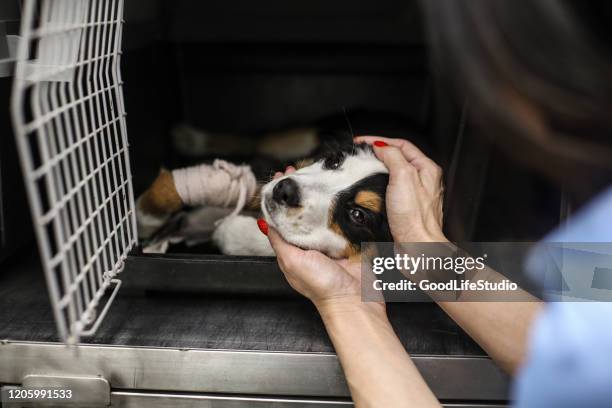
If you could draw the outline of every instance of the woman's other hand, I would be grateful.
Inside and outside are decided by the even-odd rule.
[[[338,260],[332,259],[317,250],[303,250],[285,241],[276,230],[270,227],[260,225],[262,232],[266,233],[277,256],[279,266],[291,286],[298,292],[311,300],[319,310],[331,308],[338,309],[350,309],[356,306],[360,307],[367,305],[378,311],[385,311],[384,302],[376,303],[361,303],[361,262],[357,259],[348,259]],[[295,171],[294,167],[288,167],[285,173],[277,172],[273,178],[277,178]]]
[[[360,280],[361,266],[359,262],[351,262],[347,260],[334,260],[315,250],[303,250],[288,243],[274,229],[270,227],[268,237],[277,256],[279,266],[285,275],[290,285],[297,291],[311,300],[316,306],[331,302],[343,302],[347,303],[360,302]]]
[[[367,143],[373,146],[376,155],[388,168],[390,175],[386,196],[387,214],[390,228],[395,242],[401,243],[414,242],[447,242],[442,230],[443,216],[443,195],[442,172],[441,168],[414,145],[406,140],[385,138],[373,136],[356,137],[355,142]]]

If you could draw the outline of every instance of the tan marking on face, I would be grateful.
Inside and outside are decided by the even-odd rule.
[[[352,262],[356,262],[360,261],[361,257],[361,251],[359,246],[355,245],[349,244],[345,250],[344,253],[343,258],[347,258]]]
[[[183,207],[183,203],[176,189],[172,175],[169,171],[161,168],[159,175],[150,187],[143,194],[140,201],[140,208],[146,213],[157,216],[173,213]]]
[[[257,211],[261,210],[261,190],[263,186],[262,184],[258,183],[256,187],[256,190],[252,198],[247,202],[246,207],[246,208],[250,210]]]
[[[364,190],[357,193],[355,199],[355,203],[360,206],[369,210],[379,213],[382,207],[382,199],[377,193],[368,190]]]
[[[299,161],[295,163],[295,169],[298,170],[302,168],[307,167],[313,164],[314,162],[315,161],[311,158],[306,159],[300,160]]]
[[[288,217],[296,217],[300,215],[303,211],[303,208],[301,207],[289,207],[286,209],[286,213]]]
[[[360,256],[360,249],[358,245],[354,245],[350,243],[347,243],[346,247],[339,258],[346,258],[353,259]],[[344,233],[338,224],[334,222],[333,218],[334,206],[331,206],[329,211],[328,218],[329,222],[328,223],[330,229],[338,235],[345,238],[348,241]]]
[[[343,232],[338,224],[332,221],[331,220],[329,226],[332,231],[341,236],[344,237],[344,236]]]

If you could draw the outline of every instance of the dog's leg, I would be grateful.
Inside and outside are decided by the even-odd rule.
[[[183,203],[175,187],[172,175],[168,170],[161,169],[159,175],[149,188],[137,199],[136,206],[136,214],[138,225],[138,233],[140,238],[144,239],[148,238],[167,222],[171,215],[183,207]]]
[[[230,255],[263,256],[274,256],[274,253],[267,237],[262,234],[257,225],[256,219],[252,217],[240,215],[236,215],[227,218],[221,222],[214,232],[212,237],[213,241],[219,248],[223,254]]]

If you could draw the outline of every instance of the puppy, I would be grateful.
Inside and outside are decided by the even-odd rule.
[[[314,158],[298,163],[296,172],[271,181],[261,188],[261,211],[268,224],[277,230],[285,240],[304,249],[316,249],[334,258],[344,258],[358,255],[361,250],[361,243],[370,241],[383,242],[392,241],[385,210],[385,196],[388,179],[388,169],[377,159],[370,145],[349,143],[328,145]],[[213,233],[213,240],[223,253],[233,255],[274,255],[269,242],[258,230],[255,219],[251,217],[239,216],[226,219]]]

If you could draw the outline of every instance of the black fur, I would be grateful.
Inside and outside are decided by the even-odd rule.
[[[338,140],[329,141],[321,144],[313,156],[315,162],[332,158],[341,157],[343,158],[347,156],[352,155],[359,151],[372,151],[372,147],[365,143],[361,143],[357,144],[353,143],[352,139]]]
[[[355,247],[360,248],[362,242],[393,242],[387,219],[385,204],[386,190],[389,178],[388,174],[380,173],[368,177],[362,180],[340,193],[337,197],[333,214],[333,220],[340,228],[349,242]],[[355,197],[361,191],[371,191],[380,196],[382,204],[380,212],[372,211],[362,207],[355,203]],[[351,208],[358,208],[362,210],[366,216],[364,224],[358,224],[352,221],[350,215]]]

